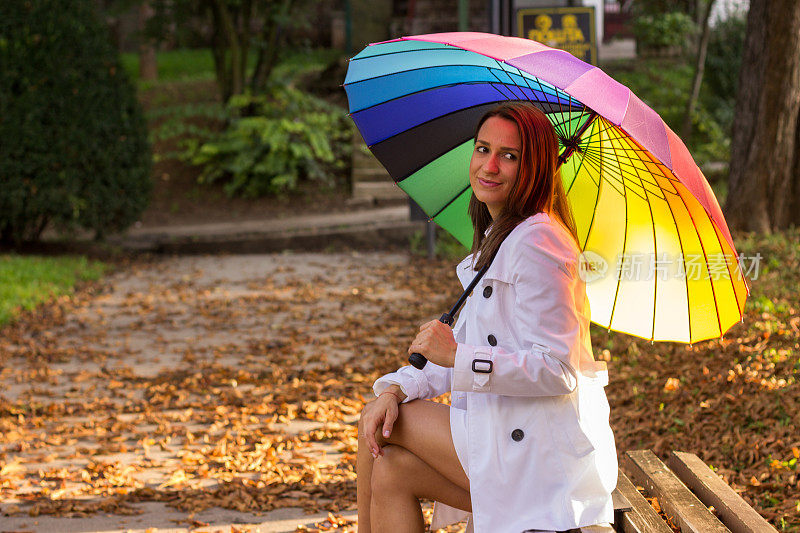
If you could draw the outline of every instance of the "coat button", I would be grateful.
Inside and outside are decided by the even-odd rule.
[[[495,336],[491,334],[486,338],[491,346],[495,346],[497,345],[497,341]]]
[[[492,292],[492,287],[490,286],[486,286],[483,291],[483,295],[485,298],[489,298],[491,296]]]
[[[512,440],[513,440],[517,442],[521,441],[524,437],[524,432],[520,429],[516,429],[512,431],[511,436]]]

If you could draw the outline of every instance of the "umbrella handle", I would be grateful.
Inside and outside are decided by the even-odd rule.
[[[424,368],[428,361],[422,354],[416,353],[412,353],[408,359],[409,363],[416,368],[421,370]],[[450,313],[445,313],[440,317],[439,321],[449,326],[453,326],[453,318]]]

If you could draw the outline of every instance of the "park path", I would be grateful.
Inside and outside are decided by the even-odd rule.
[[[401,364],[404,350],[421,320],[436,318],[458,290],[451,263],[422,261],[401,253],[353,253],[202,256],[161,258],[124,264],[98,286],[56,303],[2,330],[0,348],[0,531],[72,532],[117,531],[241,531],[264,532],[316,530],[354,531],[356,419],[374,377]]]

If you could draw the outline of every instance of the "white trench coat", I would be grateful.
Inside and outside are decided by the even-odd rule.
[[[408,400],[433,398],[451,390],[453,408],[467,409],[467,456],[474,531],[480,533],[519,533],[527,529],[562,530],[613,521],[612,491],[617,483],[617,464],[614,440],[609,424],[609,407],[604,389],[608,379],[605,363],[594,361],[589,334],[589,310],[584,283],[577,274],[579,249],[566,229],[543,212],[522,221],[506,238],[487,272],[466,303],[453,329],[458,345],[453,369],[428,363],[422,371],[408,365],[377,380],[373,386],[376,396],[392,384],[400,385]],[[434,529],[467,517],[467,513],[436,503],[433,521]],[[470,255],[457,266],[458,277],[465,287],[474,276]]]

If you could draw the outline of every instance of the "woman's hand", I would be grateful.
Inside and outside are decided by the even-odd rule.
[[[382,434],[384,438],[388,439],[399,413],[399,404],[405,396],[397,386],[392,386],[383,392],[379,397],[365,405],[361,414],[362,422],[361,427],[363,427],[365,432],[364,436],[368,444],[371,453],[375,459],[384,453],[376,440],[375,435],[378,428],[382,426]]]
[[[449,326],[437,320],[433,320],[420,326],[420,330],[408,350],[408,354],[419,353],[426,357],[429,361],[444,367],[453,367],[454,364],[457,346],[452,330]]]

